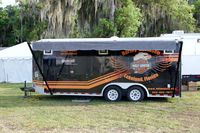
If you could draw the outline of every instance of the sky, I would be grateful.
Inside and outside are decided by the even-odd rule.
[[[2,4],[0,6],[2,7],[6,7],[7,5],[11,5],[15,4],[15,0],[2,0]]]

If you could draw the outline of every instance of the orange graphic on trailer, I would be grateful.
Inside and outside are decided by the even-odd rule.
[[[142,52],[141,52],[137,54],[133,57],[133,61],[130,65],[131,70],[135,71],[134,72],[134,73],[138,73],[141,74],[145,72],[150,69],[151,69],[152,66],[151,65],[148,60],[152,58],[152,56],[150,54]]]
[[[173,64],[171,63],[173,62],[177,62],[178,60],[178,55],[162,55],[159,51],[153,50],[155,51],[144,51],[135,50],[131,51],[122,51],[122,55],[124,56],[134,53],[136,54],[132,57],[130,57],[131,61],[131,63],[130,64],[122,58],[111,58],[111,62],[112,66],[116,69],[125,69],[130,72],[129,73],[124,75],[124,79],[125,78],[132,81],[138,82],[142,82],[149,81],[155,79],[159,77],[159,73],[164,71]]]

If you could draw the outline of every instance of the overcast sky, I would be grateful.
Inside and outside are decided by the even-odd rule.
[[[7,5],[11,5],[15,4],[15,0],[2,0],[2,4],[0,6],[2,7],[6,7]]]

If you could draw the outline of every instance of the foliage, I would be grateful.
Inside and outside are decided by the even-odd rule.
[[[6,11],[4,10],[2,9],[4,8],[0,8],[0,25],[5,25],[8,20],[8,15]],[[2,28],[2,27],[1,26],[1,28]]]
[[[141,23],[141,16],[139,8],[136,7],[132,1],[133,0],[125,0],[121,1],[121,7],[120,7],[116,10],[115,17],[115,23],[117,30],[117,36],[122,37],[131,37],[135,36]]]
[[[193,32],[195,28],[195,20],[193,17],[193,11],[192,13],[193,8],[188,2],[187,0],[143,0],[145,1],[138,0],[134,0],[137,5],[141,10],[143,14],[143,18],[142,27],[139,32],[145,32],[141,34],[147,36],[158,36],[162,33],[167,32],[171,32],[174,30],[183,30],[186,32]]]
[[[99,23],[95,29],[93,35],[96,37],[110,37],[114,35],[118,36],[119,37],[131,37],[135,36],[141,23],[140,24],[141,18],[141,16],[139,8],[137,8],[131,0],[118,0],[118,7],[115,11],[114,17],[114,21],[104,18],[100,19]]]
[[[196,13],[200,14],[200,0],[198,0],[194,2],[194,13]]]
[[[99,21],[99,23],[95,29],[95,33],[99,33],[97,34],[93,34],[97,37],[105,36],[110,37],[111,36],[107,33],[112,33],[114,32],[110,29],[103,26],[102,28],[102,25],[106,25],[105,23],[112,25],[114,25],[115,34],[113,35],[116,35],[120,37],[131,37],[136,35],[141,36],[159,36],[164,33],[168,32],[172,32],[174,30],[183,30],[186,32],[191,32],[195,31],[195,20],[193,16],[193,6],[189,5],[187,0],[167,0],[169,1],[163,0],[142,0],[144,1],[138,0],[116,0],[116,6],[114,18],[114,22],[110,21],[112,20],[107,19],[103,21]]]
[[[20,15],[22,32],[22,36],[21,36],[23,41],[28,41],[35,40],[39,39],[44,29],[46,29],[46,22],[41,22],[40,19],[40,4],[30,3],[32,4],[25,4],[21,2],[20,7]],[[27,3],[26,1],[25,3]]]
[[[200,0],[198,0],[194,2],[194,11],[193,9],[195,20],[196,18],[197,29],[196,27],[196,32],[200,32]]]
[[[8,21],[8,15],[6,11],[4,10],[2,9],[4,8],[0,8],[0,31],[1,37],[2,37],[4,29]]]
[[[33,4],[35,3],[30,4],[21,2],[18,6],[8,6],[5,8],[1,8],[0,11],[0,35],[1,33],[0,42],[0,46],[9,46],[17,44],[21,42],[35,40],[39,39],[44,29],[46,29],[47,24],[45,23],[47,22],[41,22],[40,19],[40,8],[41,8],[39,4]]]
[[[111,37],[114,36],[114,35],[116,31],[116,29],[113,22],[108,20],[109,19],[107,19],[103,18],[105,19],[100,19],[98,26],[96,27],[92,35],[92,36],[97,37],[103,38],[107,37]]]
[[[19,38],[18,30],[19,22],[18,24],[19,20],[19,12],[18,7],[14,6],[8,6],[5,8],[1,8],[0,13],[0,33],[1,35],[0,40],[0,44],[4,44],[4,46],[11,46],[9,45],[14,44],[18,43],[17,41]]]
[[[170,0],[166,1],[162,1],[164,2],[161,4],[166,5],[161,7],[165,9],[165,11],[168,11],[168,15],[171,16],[172,20],[171,20],[173,25],[172,29],[180,29],[185,31],[192,32],[195,30],[195,19],[193,18],[192,9],[193,11],[192,5],[191,7],[188,3],[188,1],[184,0]]]
[[[200,0],[192,0],[194,1],[193,5],[189,5],[188,0],[116,0],[109,1],[107,0],[97,1],[91,0],[77,1],[80,5],[70,5],[74,8],[66,8],[70,6],[65,3],[61,6],[58,6],[49,8],[47,7],[56,5],[52,4],[59,1],[51,0],[48,1],[36,0],[40,2],[35,3],[35,0],[17,0],[20,4],[17,6],[9,6],[5,8],[0,8],[0,46],[7,46],[19,43],[25,41],[36,40],[42,38],[43,36],[48,37],[52,35],[51,32],[59,35],[59,32],[63,32],[63,36],[70,37],[110,37],[114,35],[121,37],[146,36],[159,36],[163,33],[170,32],[174,30],[183,30],[186,32],[200,31]],[[43,14],[43,19],[45,15],[47,15],[45,20],[48,20],[48,24],[46,21],[41,21],[41,12],[45,12],[47,8],[51,9],[50,13]],[[59,20],[57,9],[61,10],[63,17]],[[68,19],[64,17],[74,18],[68,23]],[[48,4],[50,5],[42,5],[42,3]],[[59,28],[60,27],[68,27],[66,28]],[[61,4],[64,1],[60,1]],[[51,15],[55,13],[57,15]],[[57,24],[63,24],[61,26]],[[48,28],[48,30],[44,30]]]

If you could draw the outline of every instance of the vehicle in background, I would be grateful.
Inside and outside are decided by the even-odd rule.
[[[182,81],[183,85],[188,85],[188,82],[195,82],[200,81],[200,33],[184,33],[184,31],[175,31],[171,34],[162,34],[161,37],[162,38],[180,39],[183,41],[182,58]]]

